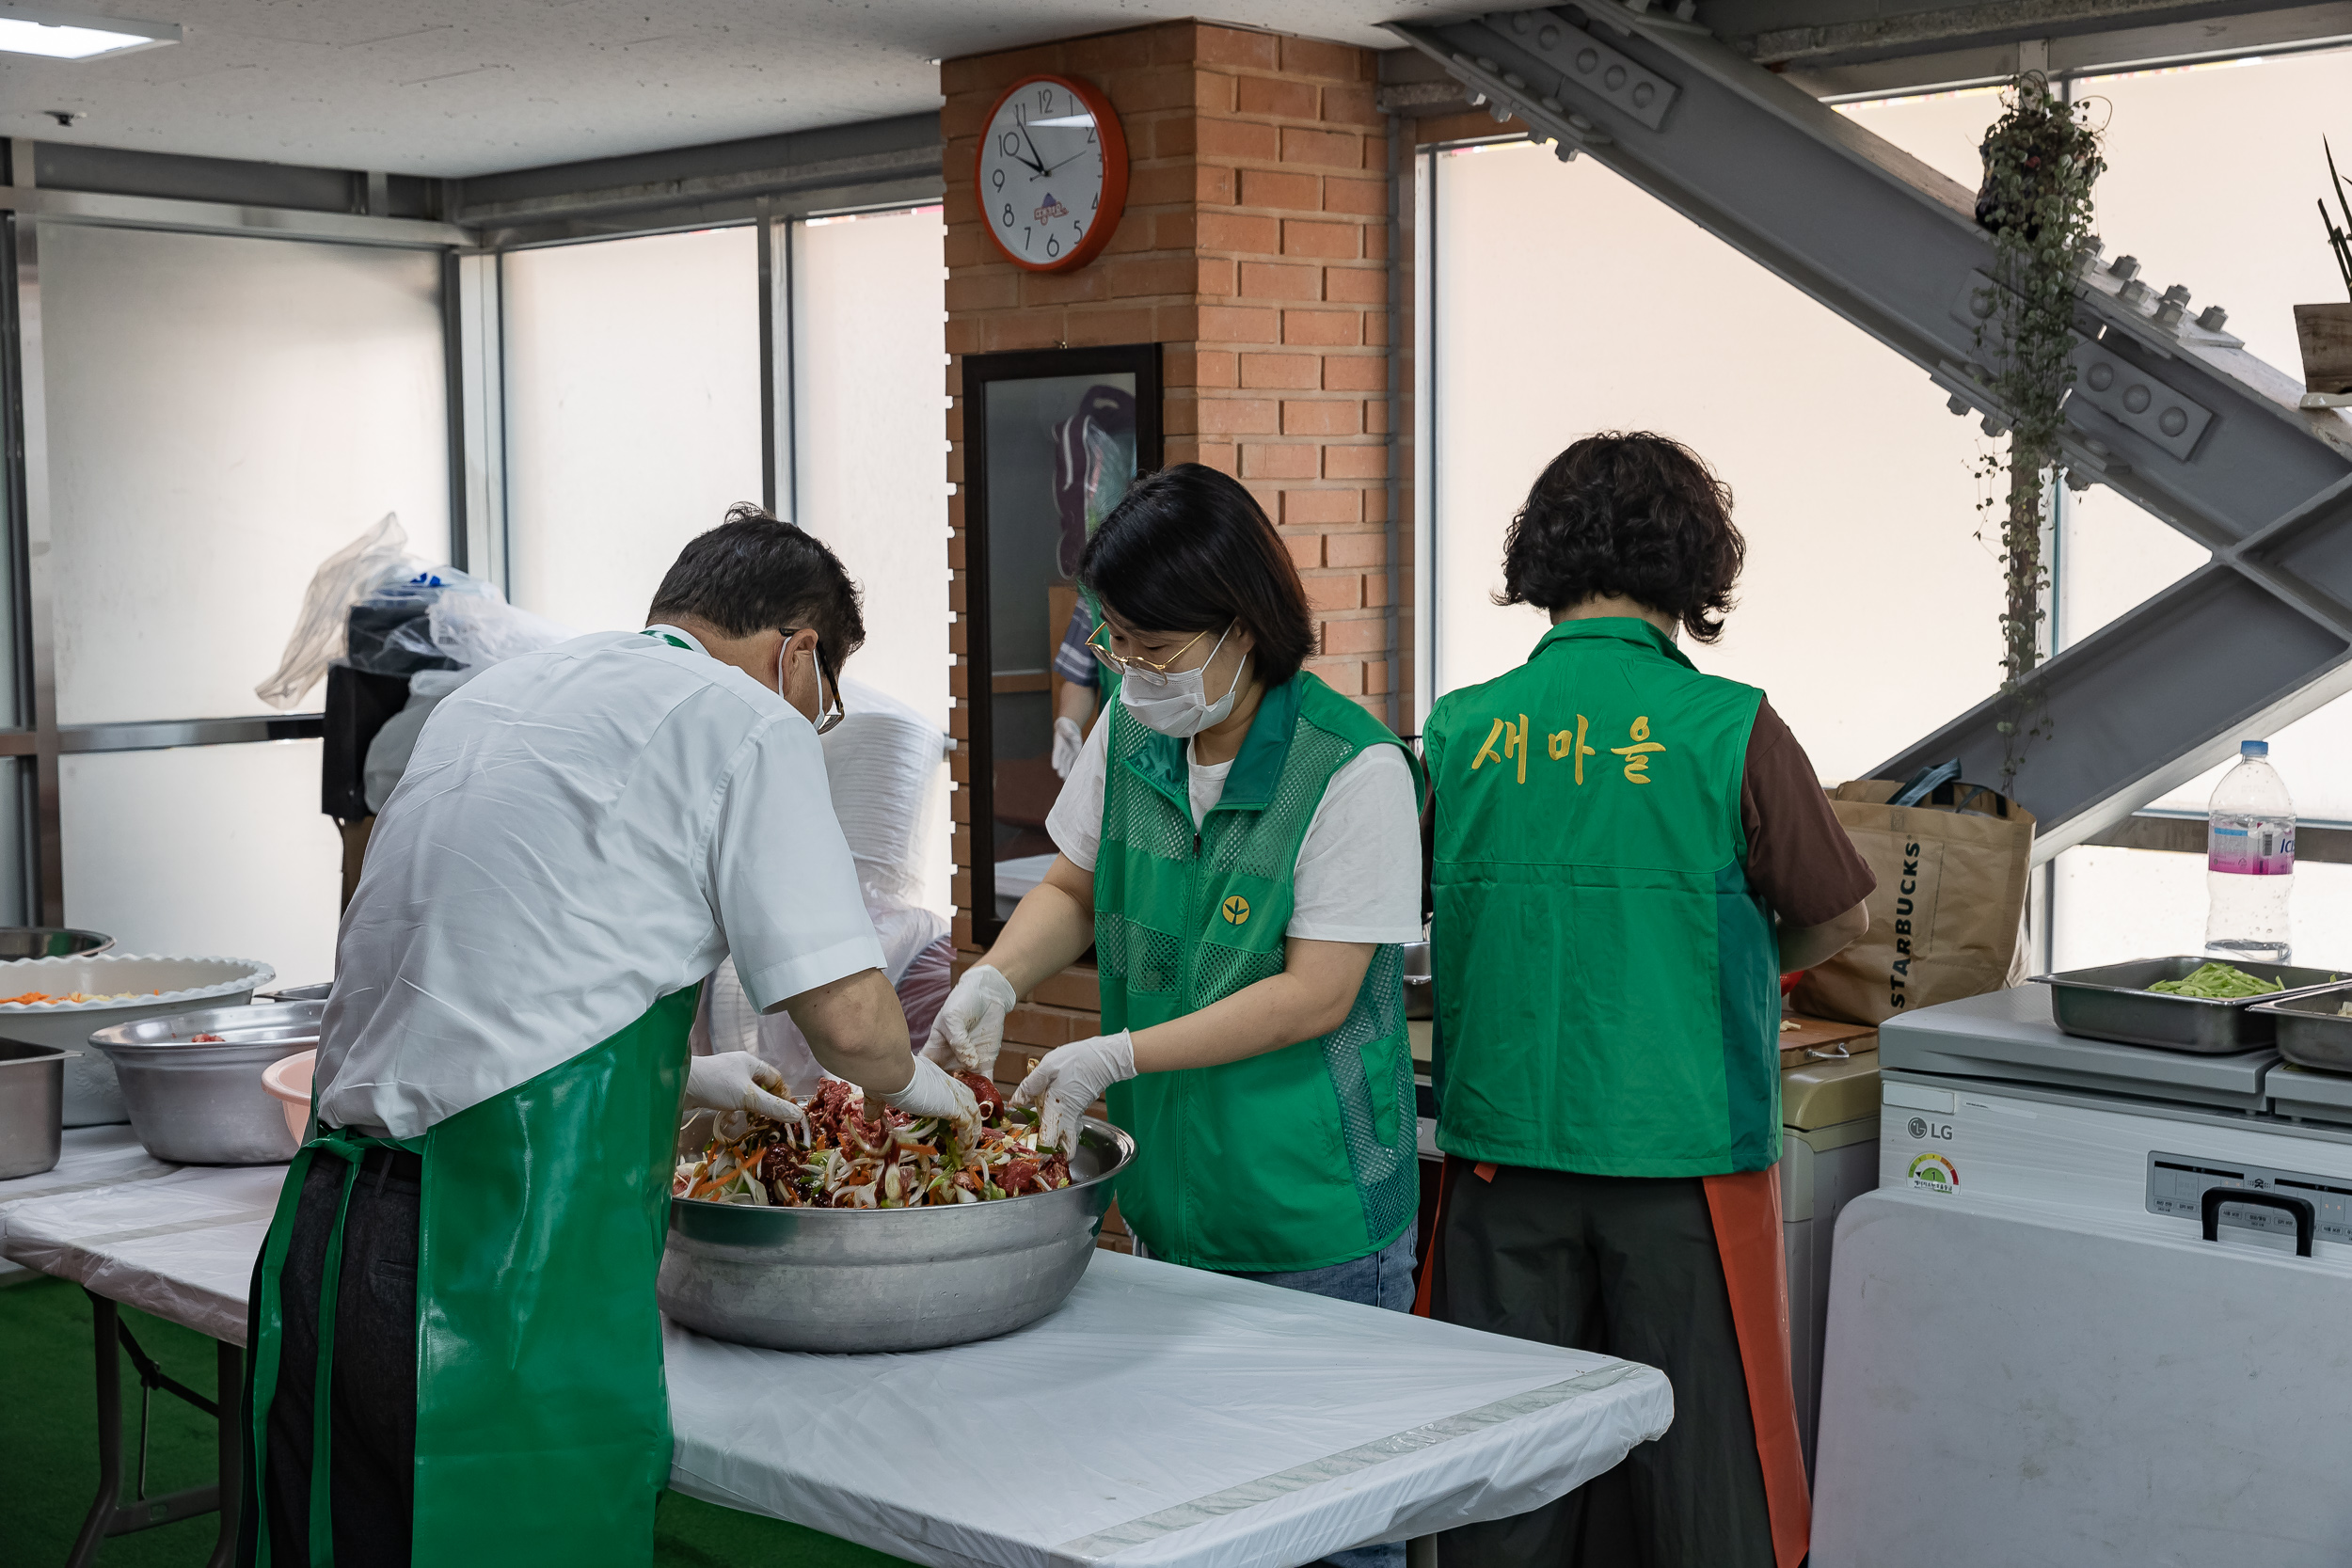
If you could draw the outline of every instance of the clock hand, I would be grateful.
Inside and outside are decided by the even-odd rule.
[[[1030,157],[1025,161],[1041,177],[1049,172],[1037,150],[1025,117],[1025,108],[1016,108],[1016,119],[1024,137],[1029,144]]]

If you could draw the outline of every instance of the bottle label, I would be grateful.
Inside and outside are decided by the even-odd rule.
[[[2210,871],[2247,875],[2290,875],[2294,868],[2294,824],[2255,819],[2241,825],[2212,824],[2209,829],[2208,866]]]

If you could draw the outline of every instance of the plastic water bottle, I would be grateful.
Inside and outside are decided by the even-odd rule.
[[[2207,952],[2222,958],[2286,962],[2291,955],[2289,902],[2293,888],[2295,816],[2288,789],[2267,760],[2266,741],[2242,741],[2240,759],[2221,779],[2209,801]]]

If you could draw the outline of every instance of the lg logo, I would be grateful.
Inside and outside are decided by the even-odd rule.
[[[1920,1117],[1914,1117],[1906,1123],[1909,1135],[1915,1140],[1951,1141],[1955,1136],[1954,1123],[1947,1121],[1931,1122]]]
[[[1908,1131],[1913,1139],[1923,1139],[1927,1136],[1928,1126],[1924,1119],[1915,1116],[1908,1123]]]

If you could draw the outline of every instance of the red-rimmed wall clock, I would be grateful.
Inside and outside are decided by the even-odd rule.
[[[1120,123],[1107,98],[1089,83],[1057,75],[1034,75],[1012,85],[997,102],[989,116],[976,162],[976,194],[991,237],[1012,261],[1028,270],[1047,272],[1073,270],[1097,256],[1120,223],[1128,187],[1128,152]]]

